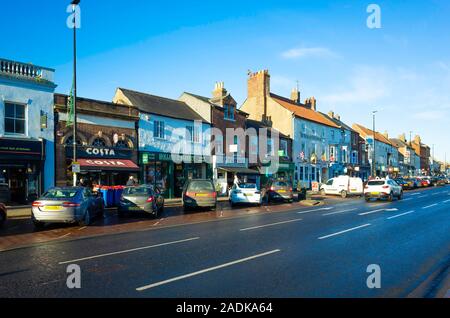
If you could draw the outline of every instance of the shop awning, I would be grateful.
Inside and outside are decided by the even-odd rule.
[[[240,174],[249,174],[258,175],[261,173],[258,171],[243,167],[220,167],[217,169],[220,169],[229,172]]]
[[[107,159],[109,160],[101,159],[79,159],[77,160],[81,167],[81,170],[87,171],[92,170],[97,170],[118,171],[138,171],[139,167],[131,160],[114,159]]]

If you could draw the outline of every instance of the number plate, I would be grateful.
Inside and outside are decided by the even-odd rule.
[[[370,194],[375,195],[379,195],[381,193],[377,192],[373,192]]]
[[[253,194],[249,193],[245,193],[244,196],[249,197],[253,196]]]
[[[282,193],[286,193],[286,190],[280,190],[277,192]]]
[[[62,210],[62,207],[60,206],[45,206],[44,209],[44,211],[58,211]]]
[[[196,194],[196,197],[206,197],[209,195],[207,194]]]

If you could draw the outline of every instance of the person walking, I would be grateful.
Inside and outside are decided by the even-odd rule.
[[[135,186],[137,185],[137,181],[134,178],[134,176],[130,176],[128,182],[127,180],[126,186]]]

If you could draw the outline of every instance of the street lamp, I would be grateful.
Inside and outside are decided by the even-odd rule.
[[[73,16],[73,114],[74,118],[73,123],[73,155],[72,168],[77,161],[77,52],[76,31],[77,27],[76,14],[76,8],[79,4],[81,0],[73,0],[71,1]],[[73,171],[73,187],[77,186],[77,173]]]
[[[376,126],[375,128],[376,120],[376,114],[379,111],[375,110],[373,112],[372,110],[373,122],[373,149],[372,168],[372,176],[375,177],[376,175]]]

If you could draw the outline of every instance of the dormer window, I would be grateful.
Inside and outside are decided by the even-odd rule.
[[[234,120],[235,118],[235,107],[233,105],[229,105],[225,104],[224,107],[224,118],[227,120]]]

